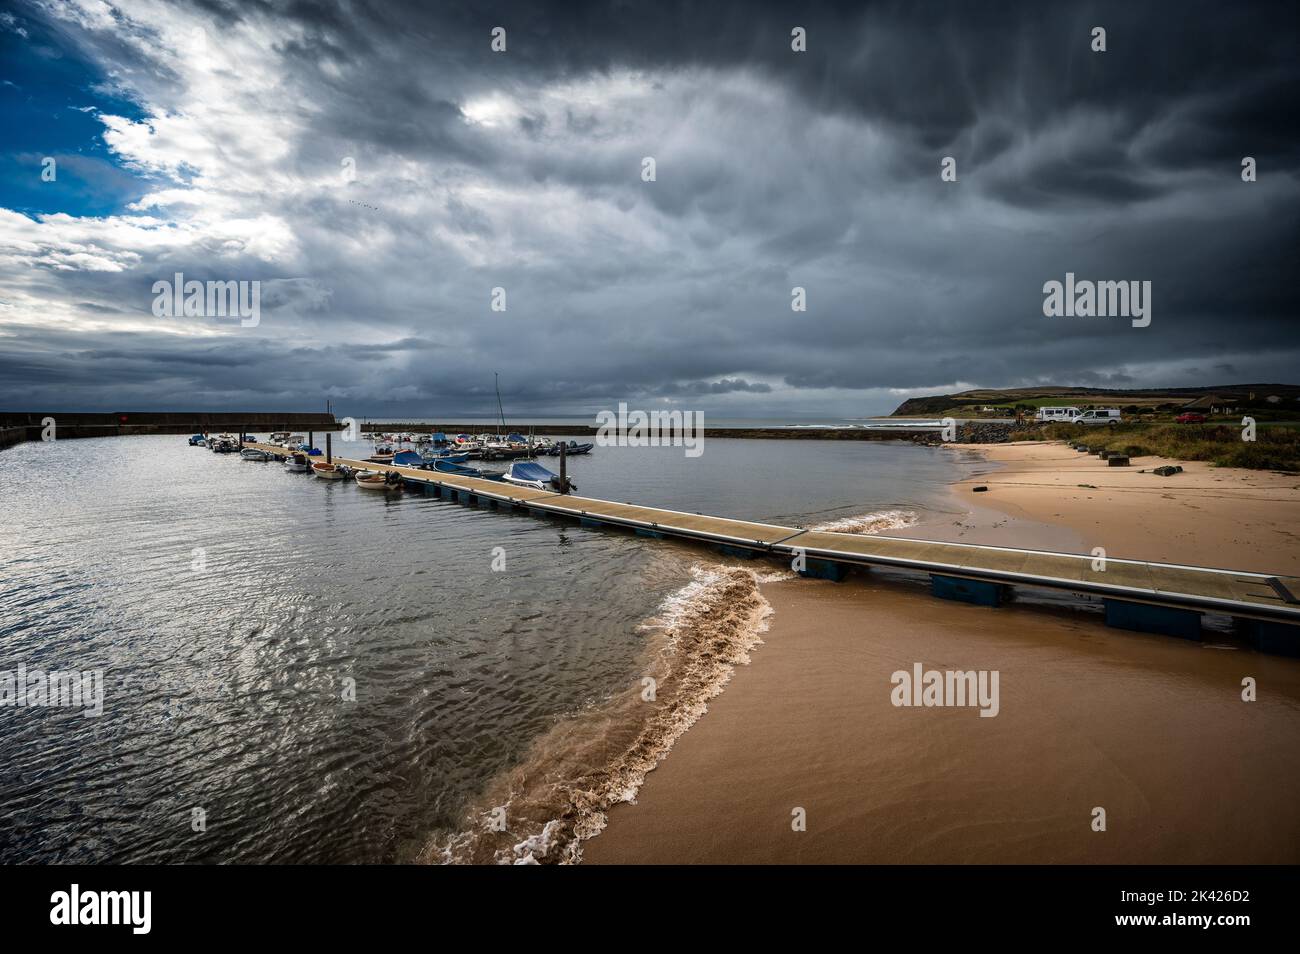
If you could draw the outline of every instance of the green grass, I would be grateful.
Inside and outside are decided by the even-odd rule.
[[[1300,430],[1288,427],[1258,427],[1255,442],[1242,441],[1242,427],[1229,425],[1125,424],[1114,426],[1092,426],[1073,424],[1051,424],[1040,430],[1023,430],[1012,432],[1011,440],[1080,440],[1091,446],[1127,454],[1131,457],[1156,456],[1185,461],[1210,461],[1219,466],[1266,470],[1300,471]]]

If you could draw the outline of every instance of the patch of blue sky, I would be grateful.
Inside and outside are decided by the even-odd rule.
[[[56,32],[35,17],[6,11],[0,13],[0,150],[0,207],[31,215],[62,212],[74,216],[103,216],[119,213],[159,183],[129,167],[106,145],[100,114],[117,115],[139,122],[147,117],[139,104],[114,93],[106,75]],[[43,178],[47,157],[55,160],[53,180]]]

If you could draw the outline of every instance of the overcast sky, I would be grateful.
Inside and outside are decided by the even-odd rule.
[[[715,417],[853,417],[892,410],[906,396],[1039,383],[1145,387],[1295,381],[1300,349],[1294,289],[1300,233],[1296,3],[886,3],[882,4],[309,2],[213,0],[0,0],[0,409],[322,409],[328,396],[340,415],[443,417],[494,410],[493,372],[499,370],[507,413],[516,417],[677,406]],[[261,281],[261,324],[246,329],[228,318],[155,318],[153,284],[180,271],[188,279]],[[1083,279],[1151,281],[1153,321],[1043,317],[1043,284],[1069,272]],[[806,28],[807,52],[791,51],[793,27]],[[793,287],[806,288],[807,312],[791,311]],[[1244,156],[1257,160],[1257,182],[1241,181]],[[956,159],[957,182],[941,181],[943,157]],[[1106,29],[1106,52],[1092,51],[1095,26]],[[506,311],[490,308],[495,287],[506,289]],[[643,158],[654,157],[656,181],[643,181]],[[491,49],[496,26],[505,29],[506,51]],[[55,159],[55,180],[42,180],[45,156]]]

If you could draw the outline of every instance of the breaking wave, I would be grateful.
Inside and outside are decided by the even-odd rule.
[[[418,859],[429,863],[575,863],[581,860],[583,842],[604,830],[608,809],[620,802],[633,802],[645,778],[667,754],[675,742],[707,711],[707,702],[722,691],[737,666],[749,663],[749,652],[761,643],[772,609],[759,590],[759,583],[789,577],[788,573],[758,572],[734,566],[694,564],[691,581],[663,600],[654,617],[642,625],[650,641],[638,683],[592,709],[562,720],[533,744],[520,764],[496,779],[468,811],[459,832],[433,837]]]
[[[894,509],[872,512],[828,521],[810,528],[814,530],[861,534],[874,534],[889,530],[913,526],[919,522],[919,516],[915,511]]]

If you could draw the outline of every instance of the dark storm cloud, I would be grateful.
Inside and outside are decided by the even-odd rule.
[[[128,5],[116,30],[65,17],[55,31],[90,54],[155,117],[153,133],[118,136],[123,159],[159,172],[192,161],[196,217],[173,195],[138,210],[161,221],[125,238],[66,223],[24,243],[18,311],[61,300],[95,324],[72,331],[1,311],[0,403],[21,404],[61,397],[92,405],[316,406],[326,393],[349,403],[343,413],[473,411],[495,407],[492,372],[500,371],[513,411],[588,412],[624,399],[673,399],[726,414],[886,412],[907,393],[955,386],[1200,384],[1201,369],[1258,380],[1287,378],[1300,352],[1290,280],[1300,229],[1296,12],[1291,4],[1128,3],[628,4],[241,3],[201,0],[148,24]],[[150,323],[151,282],[179,270],[189,277],[262,279],[266,312],[256,330]],[[1044,319],[1041,285],[1070,271],[1081,278],[1152,280],[1155,318],[1145,330],[1116,319]],[[194,60],[149,52],[201,16],[211,44],[245,53],[250,36],[266,38],[256,56],[190,83]],[[311,183],[337,180],[343,157],[354,159],[359,177],[345,188]],[[507,288],[510,310],[496,315],[486,307],[491,288]],[[808,53],[790,53],[790,27],[807,28]],[[1241,182],[1240,160],[1258,159],[1260,182]],[[941,157],[957,159],[958,182],[939,181]],[[492,27],[507,28],[508,53],[489,50]],[[1093,26],[1107,29],[1107,53],[1088,49]],[[806,288],[808,312],[790,311],[791,287]],[[641,158],[657,160],[657,181],[641,182]],[[176,217],[176,242],[154,240]],[[168,116],[194,120],[171,136]]]

